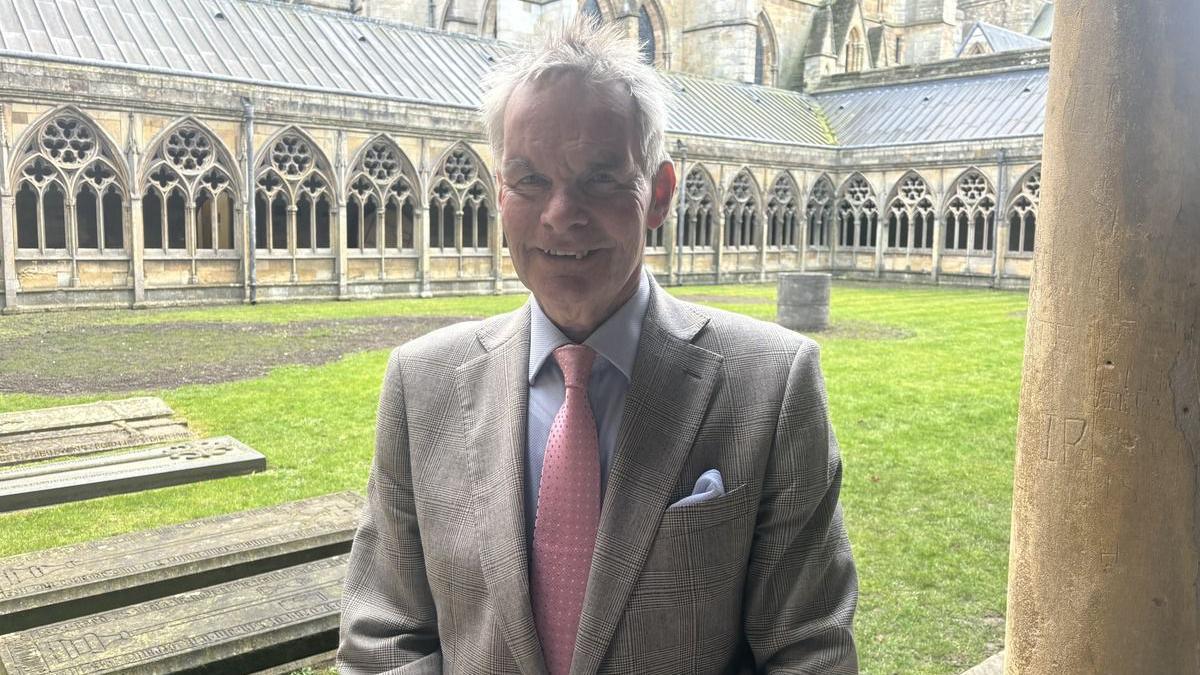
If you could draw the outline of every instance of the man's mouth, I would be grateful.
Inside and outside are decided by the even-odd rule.
[[[594,249],[590,250],[582,249],[578,250],[556,249],[538,249],[550,256],[567,258],[572,257],[578,260],[587,257],[595,251]]]

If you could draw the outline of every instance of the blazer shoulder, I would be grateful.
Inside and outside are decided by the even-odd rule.
[[[809,337],[779,325],[744,315],[715,308],[694,304],[690,307],[696,312],[708,318],[708,323],[697,337],[697,343],[726,357],[768,352],[791,356],[802,354],[819,355],[819,345]]]

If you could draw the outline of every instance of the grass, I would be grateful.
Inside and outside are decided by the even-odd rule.
[[[832,314],[835,329],[819,336],[834,423],[847,467],[842,498],[860,576],[861,593],[856,631],[864,674],[958,673],[994,652],[1002,641],[1013,456],[1026,300],[1024,293],[839,284],[833,289]],[[372,350],[315,366],[283,365],[252,379],[141,392],[161,396],[201,433],[233,435],[268,456],[271,470],[261,474],[0,515],[0,555],[12,554],[347,489],[363,490],[371,456],[375,405],[388,350]],[[0,318],[0,340],[53,340],[54,332],[99,325],[161,324],[167,336],[181,324],[226,322],[285,324],[302,321],[394,316],[483,316],[519,306],[522,296],[308,303],[128,312],[90,311]],[[774,319],[774,286],[745,285],[670,289],[672,293],[767,320]],[[98,396],[43,396],[0,393],[0,412],[93,400]],[[83,353],[73,360],[77,368],[87,369]]]

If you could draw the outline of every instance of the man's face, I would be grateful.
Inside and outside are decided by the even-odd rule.
[[[509,100],[504,121],[504,146],[499,174],[501,210],[510,253],[521,281],[531,290],[548,316],[572,339],[582,340],[632,295],[639,283],[645,229],[658,227],[669,210],[674,186],[673,166],[665,162],[652,180],[641,173],[634,103],[627,89],[615,83],[601,87],[585,85],[576,74],[552,74],[537,82],[520,85]]]

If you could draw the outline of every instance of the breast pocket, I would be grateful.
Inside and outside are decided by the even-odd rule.
[[[753,532],[754,517],[757,510],[756,494],[751,484],[744,484],[716,499],[666,510],[663,515],[646,566],[646,570],[697,570],[744,561]]]

